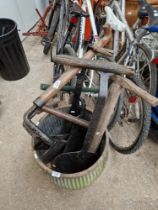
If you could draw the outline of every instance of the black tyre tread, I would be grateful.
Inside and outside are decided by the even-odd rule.
[[[67,6],[67,1],[62,0],[60,6],[60,12],[58,16],[59,20],[58,28],[57,33],[57,37],[56,50],[56,54],[69,54],[70,52],[70,55],[74,55],[74,50],[73,52],[70,48],[72,47],[68,47],[65,42],[63,34],[65,34],[64,28],[65,24],[66,26],[67,18],[66,21],[64,17],[67,17],[67,13],[66,13],[65,9]],[[54,63],[53,80],[55,81],[58,76],[59,76],[60,72],[59,73],[58,75],[58,71],[62,68],[63,70],[61,71],[64,71],[63,66],[64,65]]]
[[[77,57],[75,50],[70,46],[72,45],[66,44],[63,51],[64,54],[71,55]]]
[[[110,143],[113,148],[120,153],[125,154],[130,154],[135,152],[141,147],[148,136],[150,128],[151,120],[151,106],[144,101],[142,101],[143,109],[144,111],[143,116],[144,114],[142,128],[140,133],[138,137],[134,143],[130,146],[126,148],[121,148],[116,145],[110,139]],[[133,80],[138,86],[144,89],[145,89],[144,85],[141,79],[137,77],[136,76]]]
[[[61,1],[60,11],[58,15],[59,21],[57,33],[57,37],[56,50],[56,54],[60,54],[59,53],[61,49],[58,47],[61,46],[63,43],[63,33],[65,21],[64,17],[65,13],[65,4],[64,0]]]
[[[48,25],[48,30],[49,30],[52,20],[54,13],[54,11],[56,10],[52,9],[49,16]]]
[[[157,87],[157,68],[156,64],[155,64],[151,62],[150,61],[151,70],[152,68],[151,75],[151,79],[152,77],[151,82],[152,80],[151,85],[151,89],[149,90],[150,94],[155,95],[156,95]],[[139,47],[144,50],[144,52],[149,60],[150,60],[151,55],[151,51],[145,44],[141,43],[140,45],[139,43]]]
[[[43,52],[46,56],[47,55],[51,47],[51,42],[54,38],[54,37],[57,27],[59,19],[59,17],[60,7],[56,7],[56,8],[53,14],[50,25],[47,37],[48,41],[49,42],[46,42],[44,47]]]

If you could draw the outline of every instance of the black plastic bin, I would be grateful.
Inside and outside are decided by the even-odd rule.
[[[17,24],[12,20],[8,19],[0,18],[0,73],[3,78],[7,80],[12,81],[20,79],[27,75],[29,71],[29,65],[18,33],[17,28]]]

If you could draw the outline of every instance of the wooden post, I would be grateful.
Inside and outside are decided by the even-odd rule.
[[[97,127],[96,131],[94,135],[92,135],[92,137],[91,141],[89,145],[88,152],[95,153],[96,153],[97,150],[100,143],[102,139],[102,137],[104,133],[107,129],[109,123],[112,115],[116,106],[121,90],[121,86],[113,82],[110,87],[109,92],[107,99],[107,101],[105,105],[103,111],[102,109],[102,113],[100,121],[96,123],[96,127]]]

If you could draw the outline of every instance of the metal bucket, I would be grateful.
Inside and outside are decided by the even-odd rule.
[[[108,158],[108,140],[104,135],[104,137],[100,146],[99,151],[100,156],[93,165],[92,165],[88,168],[87,169],[80,172],[69,174],[65,174],[58,172],[54,171],[42,162],[40,159],[41,152],[35,150],[34,147],[34,143],[37,139],[33,139],[32,144],[34,157],[37,162],[40,166],[45,171],[50,175],[54,183],[60,187],[73,190],[77,190],[86,187],[90,185],[100,176],[104,169]],[[41,119],[38,124],[39,128],[46,134],[49,136],[52,135],[62,134],[62,131],[65,120],[63,120],[51,115],[47,115]],[[88,110],[86,110],[85,119],[87,119],[91,116],[91,112]],[[70,107],[66,107],[65,109],[64,107],[64,111],[68,111]]]

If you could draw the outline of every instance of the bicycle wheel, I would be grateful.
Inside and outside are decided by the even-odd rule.
[[[48,54],[49,51],[51,47],[51,43],[54,38],[55,33],[57,30],[57,26],[59,21],[60,5],[61,4],[57,3],[53,11],[51,12],[54,14],[51,14],[51,19],[49,28],[47,37],[44,38],[44,42],[45,42],[43,50],[43,52],[45,55]]]
[[[113,148],[119,152],[123,154],[128,154],[133,153],[139,149],[144,142],[148,135],[150,127],[151,115],[151,108],[149,104],[145,103],[142,99],[131,92],[125,89],[124,94],[123,101],[119,119],[118,120],[114,127],[111,131],[111,137],[112,135],[111,141],[110,141]],[[144,86],[140,78],[137,77],[133,79],[133,82],[140,87],[144,89]]]
[[[67,0],[61,0],[60,13],[59,17],[59,21],[57,35],[57,41],[56,52],[57,54],[61,54],[62,53],[67,40],[67,33],[69,22],[69,17],[68,10],[69,4]]]
[[[157,66],[152,61],[152,52],[145,44],[141,43],[142,44],[137,44],[132,47],[131,49],[127,49],[127,46],[123,46],[125,47],[121,50],[126,51],[123,53],[119,53],[123,56],[118,56],[117,59],[118,63],[128,66],[134,69],[136,73],[138,73],[140,76],[148,92],[154,95],[156,94],[157,86]]]
[[[49,16],[48,23],[48,30],[49,30],[52,20],[55,9],[55,8],[57,1],[58,0],[52,0],[48,2],[52,5],[52,8]]]
[[[60,12],[58,28],[57,33],[57,37],[56,50],[56,54],[63,54],[64,52],[65,46],[67,42],[68,36],[69,19],[68,8],[69,4],[68,4],[67,0],[61,0]],[[59,64],[54,63],[53,80],[54,81],[59,78],[59,77],[63,71],[63,66]],[[51,51],[51,55],[52,57],[52,53]]]
[[[61,75],[63,73],[69,68],[69,66],[65,66],[60,64],[54,64],[53,75],[53,81],[56,81]],[[67,44],[68,45],[65,45],[62,51],[63,51],[62,54],[70,55],[72,56],[76,56],[76,54],[72,47],[71,46]]]

